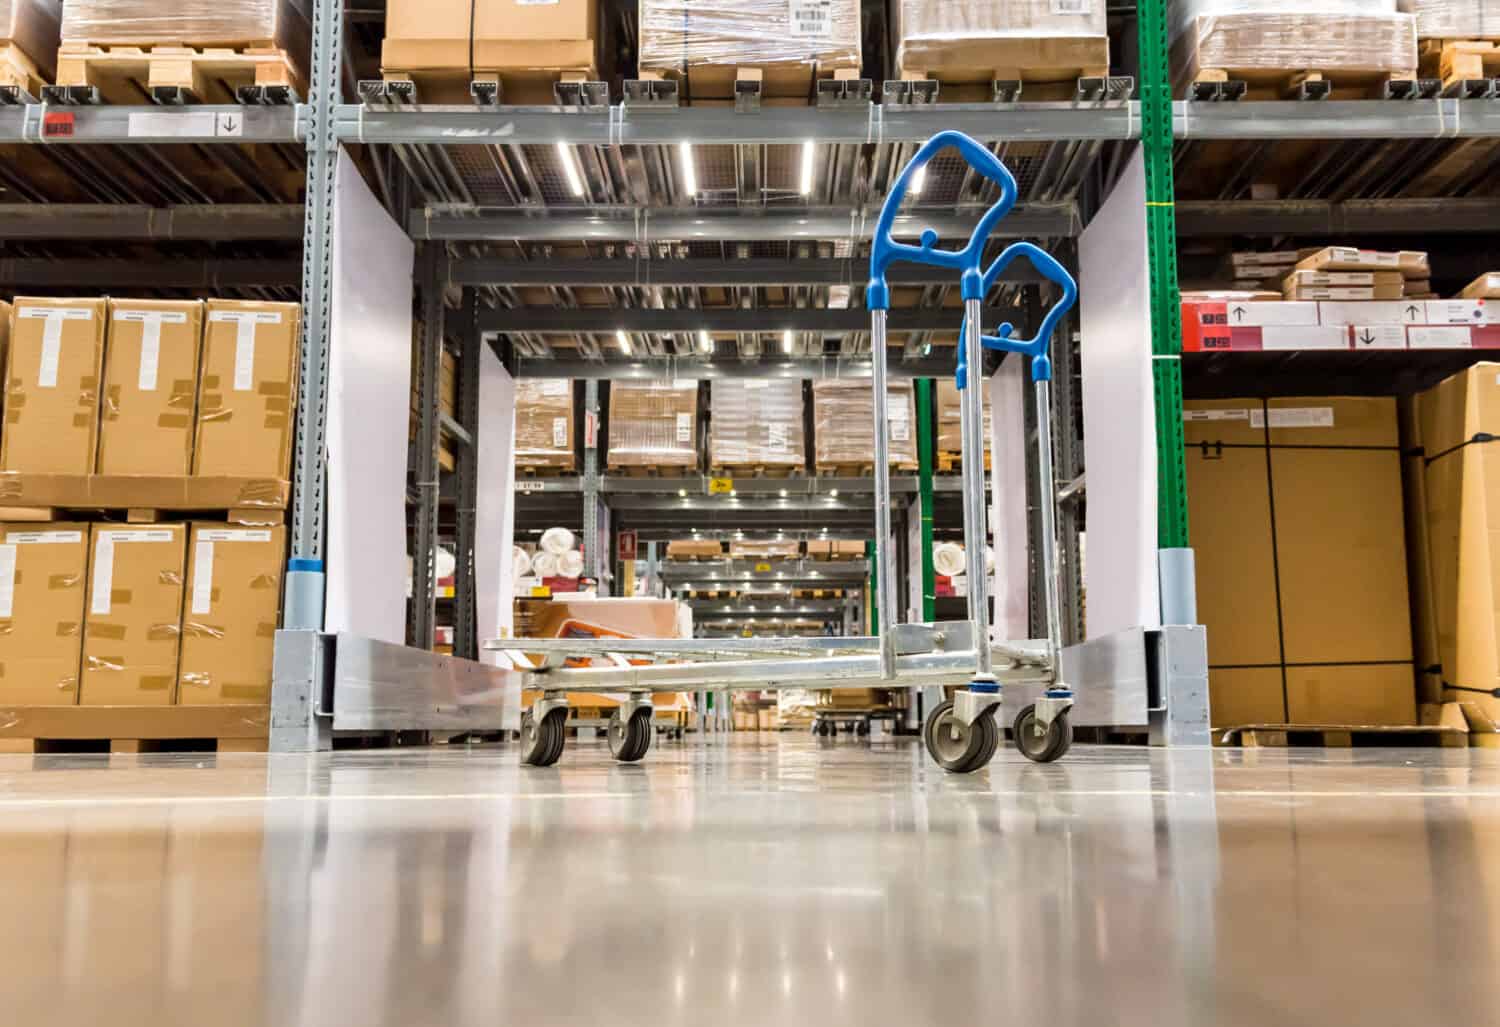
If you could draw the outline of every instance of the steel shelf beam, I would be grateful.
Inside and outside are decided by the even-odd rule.
[[[707,360],[694,356],[620,361],[557,360],[544,358],[521,358],[516,361],[515,378],[565,378],[581,380],[617,380],[640,381],[670,379],[707,380],[788,378],[813,380],[871,377],[869,357],[832,357],[817,359],[778,359],[760,362],[743,362],[736,359]],[[901,380],[926,377],[941,377],[952,373],[953,359],[949,357],[890,364],[888,376]],[[953,327],[950,319],[945,328]],[[764,327],[756,330],[771,331]]]
[[[732,489],[739,495],[779,496],[784,491],[790,496],[819,496],[873,493],[873,477],[815,477],[769,478],[732,478]],[[710,483],[718,477],[697,474],[675,477],[641,478],[607,473],[600,475],[600,491],[609,494],[710,496]],[[534,479],[519,484],[516,490],[518,497],[540,494],[577,493],[581,491],[581,478],[577,476]],[[917,477],[909,475],[892,475],[890,479],[892,493],[916,493]],[[735,498],[721,494],[713,497],[720,500]],[[958,490],[958,480],[952,478],[952,490]]]
[[[1306,102],[1284,101],[1248,101],[1227,103],[1174,101],[1172,107],[1173,134],[1180,139],[1374,139],[1500,136],[1500,106],[1486,100],[1433,99],[1429,100],[1366,100]]]
[[[57,107],[40,103],[0,108],[0,143],[38,143],[49,145],[126,144],[196,144],[299,143],[305,138],[305,105],[289,106],[196,105],[179,107],[94,105]]]
[[[923,142],[941,129],[957,129],[981,140],[1021,142],[1132,139],[1139,134],[1138,105],[1133,101],[1104,106],[1061,103],[889,105],[861,104],[836,107],[763,108],[752,114],[702,107],[651,108],[620,106],[592,108],[477,106],[424,106],[392,110],[347,103],[335,109],[335,129],[345,143],[470,145],[570,143],[575,145],[788,144],[811,138],[825,144],[866,144]]]
[[[834,587],[863,584],[868,573],[868,563],[863,560],[834,561],[802,559],[770,562],[771,571],[756,570],[768,562],[746,559],[726,559],[722,560],[667,560],[661,564],[659,572],[663,581],[675,587],[697,586],[694,590],[732,586],[786,585],[790,583],[813,582],[816,587]]]
[[[221,204],[179,205],[160,208],[131,204],[0,204],[0,237],[9,240],[207,241],[302,240],[304,211],[300,204]]]
[[[656,241],[754,241],[846,239],[864,241],[872,237],[878,211],[844,206],[772,211],[705,208],[654,208],[634,206],[555,207],[530,210],[432,205],[410,211],[407,231],[414,240],[483,241],[573,241],[650,243]],[[1021,203],[994,229],[993,238],[1072,237],[1082,232],[1082,219],[1074,202]],[[968,238],[984,209],[979,207],[955,209],[950,207],[913,210],[897,217],[892,230],[897,237],[916,239],[930,227],[942,238]]]
[[[621,287],[732,287],[865,285],[868,275],[868,259],[673,259],[517,260],[493,258],[454,258],[449,260],[448,281],[452,286],[573,287],[578,286]],[[951,272],[926,266],[896,264],[886,274],[891,286],[951,285],[955,281]],[[1007,282],[1041,282],[1042,278],[1027,262],[1016,262],[1000,280]]]
[[[575,335],[582,333],[612,333],[619,329],[629,333],[780,333],[786,330],[832,334],[869,331],[869,313],[861,308],[831,309],[765,308],[629,309],[521,307],[484,310],[480,316],[480,329],[485,332]],[[890,332],[954,332],[958,318],[952,309],[928,309],[901,309],[889,311]]]
[[[757,615],[779,616],[842,613],[845,606],[845,600],[817,600],[791,599],[782,603],[760,602],[753,603],[729,602],[713,599],[686,599],[695,612],[711,616],[718,615]]]
[[[144,264],[138,261],[119,258],[62,258],[18,258],[0,259],[0,284],[8,285],[71,287],[116,290],[132,288],[186,288],[212,292],[227,288],[300,286],[301,259],[212,258],[208,259],[175,258],[168,262]]]
[[[1321,200],[1280,200],[1180,201],[1176,203],[1178,236],[1273,235],[1296,235],[1334,237],[1352,234],[1453,233],[1494,233],[1500,229],[1500,205],[1490,198],[1392,199],[1331,201]]]

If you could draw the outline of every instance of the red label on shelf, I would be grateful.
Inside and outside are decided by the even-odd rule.
[[[1186,303],[1182,305],[1183,323],[1183,349],[1188,352],[1228,350],[1232,348],[1232,338],[1226,303],[1220,302],[1204,303]]]
[[[42,127],[42,134],[44,138],[70,137],[74,135],[75,125],[75,114],[71,112],[48,112],[44,115]]]

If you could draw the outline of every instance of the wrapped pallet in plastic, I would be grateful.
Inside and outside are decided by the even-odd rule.
[[[841,465],[870,465],[873,461],[874,446],[873,391],[869,380],[822,380],[813,383],[815,460],[819,469]],[[887,420],[890,462],[893,467],[915,468],[917,461],[916,423],[913,386],[910,382],[888,383],[888,413]]]
[[[47,81],[52,81],[55,69],[54,63],[60,36],[61,0],[0,0],[0,50],[5,43],[13,44]],[[0,85],[25,83],[11,81],[11,73],[25,70],[19,68],[7,69],[5,60],[0,60]]]
[[[790,540],[732,540],[729,545],[730,558],[739,559],[797,559],[801,554],[801,543]]]
[[[609,413],[608,468],[694,468],[698,466],[697,429],[698,384],[690,379],[652,382],[613,382],[610,388]]]
[[[571,382],[560,379],[521,379],[516,383],[515,402],[515,461],[517,467],[572,470],[576,467],[574,441],[574,410]]]
[[[305,7],[294,0],[175,0],[169,3],[158,0],[64,0],[61,37],[66,41],[107,44],[260,45],[268,43],[283,49],[306,53],[310,44],[310,24]]]
[[[1174,77],[1188,81],[1201,71],[1213,69],[1234,72],[1297,72],[1301,70],[1415,76],[1417,64],[1415,18],[1398,10],[1398,0],[1173,0],[1169,9]]]
[[[1105,0],[898,0],[894,7],[898,43],[897,66],[904,73],[934,73],[945,80],[953,80],[955,72],[974,72],[959,80],[1022,79],[1050,78],[1042,70],[1063,72],[1057,77],[1108,74],[1109,56]]]
[[[1399,0],[1400,11],[1412,14],[1416,21],[1416,33],[1419,39],[1467,39],[1474,40],[1500,36],[1500,0]]]
[[[937,451],[941,454],[962,454],[962,424],[961,395],[954,381],[949,378],[938,379],[937,392]],[[989,389],[981,389],[982,398],[984,450],[987,464],[992,444],[992,412],[989,400]]]
[[[861,6],[859,0],[639,0],[639,68],[644,75],[651,73],[684,81],[688,98],[697,103],[706,98],[732,101],[740,69],[757,69],[749,77],[760,77],[763,97],[807,98],[813,78],[842,73],[856,78],[861,65]]]
[[[799,379],[717,380],[710,387],[709,462],[713,468],[762,467],[802,470],[805,466],[803,385]]]

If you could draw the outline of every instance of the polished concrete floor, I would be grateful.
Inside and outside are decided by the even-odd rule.
[[[1500,753],[1463,750],[1158,751],[1078,747],[1065,762],[1040,768],[1004,751],[985,774],[945,776],[914,745],[742,734],[725,743],[658,744],[639,768],[613,765],[601,743],[573,744],[555,769],[519,768],[513,750],[346,752],[318,757],[0,756],[0,1021],[7,1024],[264,1025],[799,1024],[1222,1025],[1492,1023],[1500,1020]]]

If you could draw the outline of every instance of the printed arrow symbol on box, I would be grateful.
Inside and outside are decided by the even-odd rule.
[[[1366,345],[1373,345],[1375,338],[1368,328],[1367,328],[1363,336],[1360,337],[1358,341]]]
[[[1237,321],[1242,321],[1246,312],[1244,308],[1240,307],[1236,307],[1233,312]]]
[[[1415,318],[1420,311],[1413,305],[1409,305],[1405,310],[1410,317]]]

